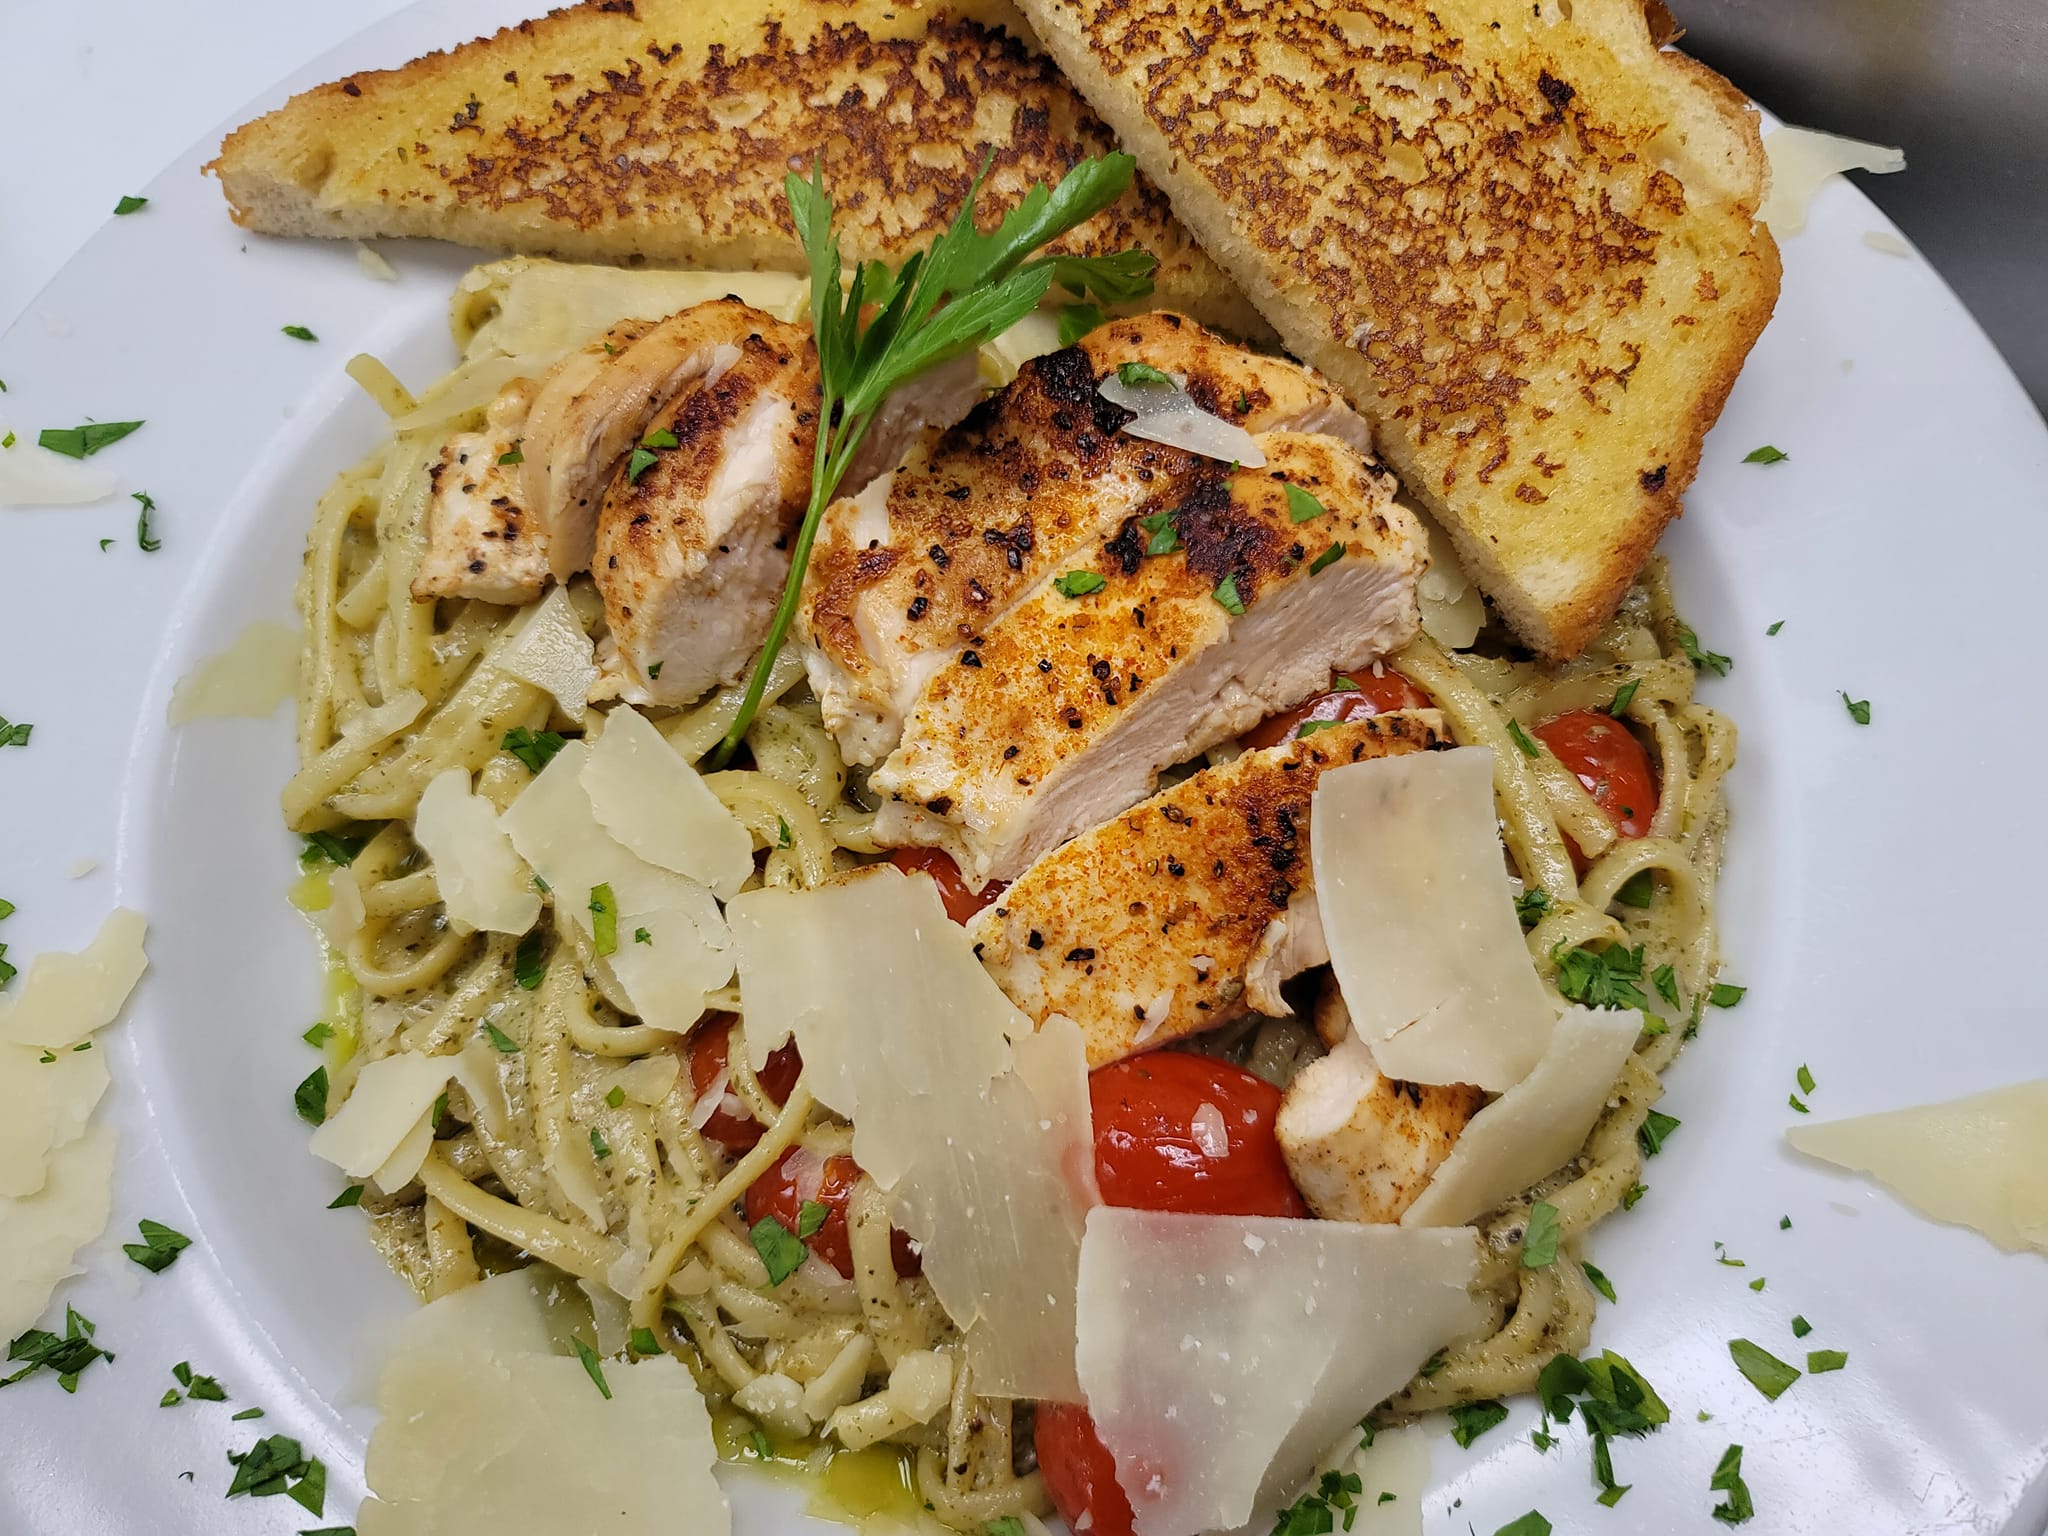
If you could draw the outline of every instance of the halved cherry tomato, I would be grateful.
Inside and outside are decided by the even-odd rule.
[[[1430,698],[1400,674],[1388,669],[1377,674],[1368,669],[1353,677],[1357,687],[1319,693],[1296,707],[1268,717],[1239,738],[1247,749],[1271,747],[1292,739],[1302,724],[1308,720],[1342,722],[1361,720],[1383,713],[1430,707]]]
[[[948,917],[957,924],[964,924],[978,912],[992,903],[1007,888],[1008,882],[992,880],[977,893],[968,886],[955,860],[943,850],[929,847],[903,847],[890,851],[890,862],[907,873],[923,872],[930,875],[936,883]]]
[[[1034,1439],[1040,1471],[1054,1505],[1071,1529],[1085,1529],[1086,1536],[1133,1536],[1134,1514],[1127,1496],[1117,1480],[1114,1458],[1102,1443],[1087,1409],[1078,1405],[1041,1403],[1037,1410]]]
[[[1624,839],[1646,836],[1659,804],[1656,779],[1644,747],[1624,723],[1601,711],[1581,710],[1567,713],[1535,726],[1533,732],[1578,779]]]
[[[1105,1203],[1114,1206],[1233,1215],[1306,1217],[1310,1212],[1292,1182],[1273,1129],[1281,1098],[1279,1090],[1253,1074],[1219,1059],[1178,1051],[1158,1051],[1107,1065],[1090,1075],[1096,1173]]]
[[[703,1096],[727,1074],[730,1030],[737,1017],[729,1013],[714,1013],[697,1026],[689,1038],[689,1071],[695,1095]],[[764,1128],[751,1114],[720,1108],[701,1126],[704,1135],[733,1153],[744,1153],[758,1142]],[[775,1050],[757,1076],[763,1088],[779,1104],[787,1098],[802,1069],[801,1059],[793,1041]]]
[[[790,1165],[803,1149],[790,1147],[747,1190],[743,1204],[749,1226],[771,1216],[792,1234],[800,1231],[802,1207],[809,1199],[824,1205],[827,1215],[818,1230],[805,1240],[809,1249],[847,1279],[853,1276],[846,1203],[862,1171],[851,1156],[839,1154],[824,1158],[817,1189],[808,1195],[800,1191]],[[921,1265],[906,1233],[892,1230],[892,1255],[897,1274],[906,1278],[921,1273]]]

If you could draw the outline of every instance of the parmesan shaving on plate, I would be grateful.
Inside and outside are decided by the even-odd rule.
[[[1944,1102],[1834,1121],[1791,1126],[1785,1135],[1795,1150],[1839,1167],[1868,1174],[1922,1215],[1974,1229],[2008,1252],[2032,1248],[2048,1254],[2048,1078]]]
[[[364,1536],[491,1536],[504,1532],[604,1532],[608,1536],[728,1536],[731,1515],[712,1472],[716,1457],[708,1411],[686,1366],[666,1355],[630,1362],[608,1358],[600,1365],[610,1396],[602,1395],[578,1359],[552,1352],[540,1302],[525,1275],[499,1275],[429,1305],[396,1329],[376,1391],[380,1418],[365,1456],[365,1477],[371,1492],[357,1513],[355,1528]]]
[[[1640,1033],[1643,1021],[1638,1011],[1595,1010],[1574,1006],[1561,1015],[1541,1060],[1525,1078],[1474,1116],[1426,1187],[1400,1218],[1404,1226],[1448,1226],[1470,1221],[1542,1179],[1576,1155],[1612,1094],[1619,1074]]]
[[[202,719],[231,718],[266,718],[297,692],[300,648],[298,631],[273,621],[261,620],[250,623],[227,649],[204,660],[176,684],[167,712],[168,723],[176,726]]]
[[[61,1280],[81,1272],[74,1255],[104,1230],[110,1209],[115,1133],[109,1125],[95,1126],[51,1155],[43,1184],[35,1194],[18,1198],[0,1197],[0,1337],[12,1338],[36,1324]]]
[[[1392,1079],[1435,1085],[1465,1082],[1496,1092],[1512,1087],[1536,1065],[1551,1034],[1556,1010],[1529,962],[1503,857],[1495,812],[1492,751],[1481,746],[1368,760],[1324,772],[1314,794],[1311,851],[1323,932],[1354,1030],[1369,1044],[1381,1071]]]
[[[498,669],[551,693],[569,719],[580,725],[586,717],[588,695],[599,674],[593,645],[578,618],[565,587],[555,586],[510,638],[492,651],[490,660]]]
[[[384,1193],[394,1193],[415,1177],[432,1135],[429,1112],[456,1070],[457,1058],[405,1050],[365,1064],[342,1107],[311,1135],[309,1150],[356,1178],[375,1177]]]
[[[84,1048],[53,1051],[11,1043],[0,1043],[0,1197],[21,1197],[35,1194],[44,1187],[52,1154],[80,1138],[109,1083],[104,1050],[84,1041]]]
[[[492,802],[472,793],[469,770],[453,766],[435,777],[421,795],[413,827],[414,840],[427,855],[450,921],[471,929],[524,935],[537,921],[542,903],[529,871],[515,851]]]
[[[707,884],[721,900],[730,900],[754,872],[752,837],[686,760],[632,706],[620,705],[606,715],[603,733],[591,748],[581,779],[597,820],[620,843],[647,862]]]
[[[792,1033],[803,1055],[806,1081],[820,1102],[852,1120],[854,1157],[890,1198],[892,1219],[921,1243],[926,1273],[947,1312],[966,1333],[980,1392],[1068,1400],[1075,1396],[1073,1296],[1084,1212],[1094,1200],[1084,1046],[1073,1022],[1055,1017],[1037,1035],[976,961],[964,930],[947,919],[931,878],[878,865],[842,882],[807,891],[755,890],[738,896],[729,909],[738,955],[749,1054],[759,1064]]]
[[[355,242],[354,249],[360,271],[373,280],[383,282],[397,282],[398,274],[391,262],[377,249],[363,242]]]
[[[1485,621],[1485,604],[1481,593],[1465,572],[1448,535],[1435,520],[1408,503],[1404,496],[1396,499],[1418,517],[1427,535],[1429,563],[1417,586],[1422,630],[1437,644],[1449,650],[1463,650],[1473,643]]]
[[[1906,158],[1900,149],[1792,126],[1781,126],[1763,137],[1762,143],[1769,165],[1769,190],[1758,216],[1778,237],[1794,234],[1804,229],[1811,199],[1829,178],[1851,169],[1893,174],[1905,170]]]
[[[1090,1413],[1134,1510],[1137,1536],[1173,1536],[1238,1529],[1291,1496],[1339,1435],[1405,1382],[1435,1350],[1485,1330],[1489,1313],[1469,1290],[1478,1273],[1480,1246],[1477,1232],[1278,1218],[1224,1217],[1098,1207],[1089,1214],[1081,1252],[1077,1364]]]
[[[0,993],[0,1041],[49,1049],[68,1048],[115,1020],[148,964],[143,945],[147,925],[140,914],[122,907],[109,914],[87,949],[77,953],[47,952],[35,958],[11,997]]]
[[[0,451],[0,506],[46,506],[77,505],[100,501],[112,495],[117,485],[116,477],[17,437],[13,446]],[[0,420],[0,439],[12,430]]]
[[[1134,415],[1121,429],[1128,435],[1176,447],[1249,470],[1265,466],[1266,458],[1257,440],[1241,426],[1202,409],[1185,390],[1185,376],[1172,376],[1172,383],[1127,384],[1113,372],[1097,386],[1100,396]]]

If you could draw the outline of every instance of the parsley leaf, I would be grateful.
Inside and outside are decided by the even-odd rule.
[[[1815,1091],[1817,1084],[1807,1065],[1801,1064],[1797,1070],[1796,1077],[1801,1091],[1810,1094]]]
[[[245,1494],[256,1498],[285,1494],[317,1517],[323,1510],[327,1475],[323,1462],[306,1456],[297,1440],[277,1434],[258,1441],[248,1452],[228,1454],[237,1471],[226,1496],[230,1498]]]
[[[7,1362],[23,1362],[22,1368],[0,1379],[0,1388],[11,1386],[45,1369],[57,1374],[60,1387],[67,1393],[75,1392],[79,1375],[97,1359],[114,1360],[114,1355],[93,1343],[95,1325],[67,1304],[65,1330],[62,1337],[41,1329],[30,1329],[13,1339],[7,1348]]]
[[[1738,1369],[1767,1399],[1774,1401],[1803,1374],[1796,1367],[1776,1358],[1748,1339],[1730,1340],[1729,1351]]]
[[[777,848],[786,849],[793,847],[793,837],[785,816],[778,815],[778,823]]]
[[[486,1035],[494,1048],[502,1054],[516,1054],[521,1050],[521,1046],[499,1027],[491,1022],[484,1025]]]
[[[598,1353],[580,1338],[572,1336],[571,1342],[584,1369],[605,1400],[612,1399],[612,1392],[605,1377]]]
[[[1785,620],[1777,620],[1768,626],[1766,632],[1767,636],[1775,636],[1781,631],[1784,626]]]
[[[1655,885],[1653,873],[1647,867],[1633,875],[1618,888],[1614,898],[1617,903],[1639,910],[1649,908],[1654,897]]]
[[[1326,513],[1327,509],[1313,494],[1291,482],[1283,482],[1291,522],[1298,524],[1311,520]]]
[[[1645,1156],[1653,1156],[1660,1152],[1665,1141],[1682,1123],[1679,1119],[1662,1113],[1653,1109],[1648,1113],[1642,1126],[1638,1129],[1637,1138]]]
[[[10,723],[4,717],[0,717],[0,748],[11,746],[26,747],[29,743],[34,727],[31,723],[21,722]]]
[[[1599,951],[1560,944],[1551,954],[1557,969],[1556,985],[1567,999],[1593,1008],[1649,1010],[1649,999],[1638,984],[1642,978],[1643,948],[1614,945]]]
[[[1837,1350],[1809,1351],[1807,1358],[1807,1371],[1813,1375],[1844,1369],[1848,1357],[1846,1352]]]
[[[498,456],[496,462],[500,466],[513,466],[523,464],[524,460],[523,451],[523,439],[515,439],[513,446]]]
[[[1746,994],[1746,987],[1716,982],[1709,990],[1708,1001],[1711,1006],[1724,1009],[1736,1006]]]
[[[1138,526],[1150,536],[1145,552],[1147,556],[1162,556],[1179,550],[1182,546],[1177,530],[1173,523],[1174,511],[1168,510],[1147,515],[1138,519]]]
[[[1617,719],[1625,715],[1640,686],[1640,679],[1632,678],[1619,688],[1607,708],[1607,713]]]
[[[1508,1409],[1495,1399],[1477,1402],[1454,1405],[1448,1411],[1453,1424],[1453,1438],[1461,1448],[1469,1448],[1476,1438],[1504,1421],[1508,1415]]]
[[[524,726],[507,731],[500,743],[502,749],[511,753],[536,774],[540,773],[566,744],[566,739],[560,734],[545,730],[536,732]]]
[[[1790,456],[1774,446],[1764,445],[1753,450],[1743,457],[1742,463],[1771,464],[1787,460]]]
[[[308,342],[315,342],[319,339],[310,329],[303,325],[297,324],[290,324],[282,327],[282,333],[288,337]]]
[[[1331,545],[1310,564],[1308,573],[1312,576],[1319,574],[1326,568],[1345,556],[1347,552],[1347,545],[1341,542]]]
[[[594,953],[601,958],[615,954],[618,947],[617,924],[619,907],[610,883],[603,883],[591,888],[588,904],[592,919]]]
[[[113,209],[114,216],[125,216],[140,210],[148,204],[149,198],[133,195],[122,195]]]
[[[653,1356],[662,1353],[661,1347],[652,1329],[640,1327],[632,1330],[629,1337],[629,1346],[631,1353],[637,1356]]]
[[[546,972],[546,963],[542,954],[545,940],[537,928],[522,938],[515,953],[515,979],[522,989],[532,991],[540,986]]]
[[[1854,700],[1844,691],[1840,691],[1840,696],[1849,715],[1859,725],[1867,726],[1871,719],[1871,705],[1869,700]]]
[[[365,1186],[361,1184],[352,1184],[345,1187],[325,1209],[341,1209],[359,1206],[364,1193]]]
[[[1532,1510],[1499,1528],[1493,1536],[1551,1536],[1554,1527],[1539,1511]]]
[[[1523,756],[1533,759],[1539,755],[1540,748],[1518,720],[1510,716],[1507,720],[1507,729],[1512,741]]]
[[[1812,1325],[1801,1315],[1795,1315],[1791,1322],[1791,1330],[1795,1337],[1806,1337],[1812,1330]]]
[[[1133,387],[1152,384],[1161,384],[1174,388],[1174,382],[1168,374],[1149,364],[1139,361],[1128,361],[1118,365],[1116,372],[1119,380],[1124,385]]]
[[[1604,1273],[1590,1262],[1582,1261],[1581,1267],[1587,1278],[1597,1291],[1611,1303],[1616,1302],[1618,1298],[1612,1283]]]
[[[644,927],[636,927],[633,938],[635,943],[651,946],[653,941],[649,930]]]
[[[73,428],[59,429],[46,428],[39,433],[38,442],[42,447],[75,459],[84,459],[139,429],[145,422],[137,420],[124,422],[88,423]]]
[[[294,1090],[294,1104],[300,1118],[316,1128],[324,1124],[329,1085],[328,1077],[324,1064],[314,1069]]]
[[[1555,1262],[1560,1232],[1556,1206],[1540,1200],[1532,1205],[1522,1241],[1521,1263],[1523,1268],[1534,1269],[1546,1267]]]
[[[593,1156],[600,1161],[610,1158],[611,1150],[599,1127],[590,1127],[589,1132],[589,1142]]]
[[[1519,921],[1524,930],[1531,929],[1552,909],[1552,898],[1544,887],[1530,887],[1516,898],[1515,909]]]
[[[1078,303],[1065,306],[1060,310],[1058,320],[1058,341],[1062,349],[1071,347],[1084,336],[1106,323],[1107,316],[1100,307],[1092,303]]]
[[[1055,579],[1053,586],[1062,596],[1073,599],[1088,595],[1101,590],[1105,585],[1105,578],[1098,572],[1075,570],[1063,574]]]
[[[629,457],[627,467],[629,483],[636,483],[641,476],[657,462],[657,453],[643,446],[635,446]]]
[[[1732,667],[1732,659],[1728,656],[1710,651],[1702,650],[1695,633],[1690,627],[1680,626],[1676,633],[1681,649],[1696,668],[1726,677]]]
[[[1622,1205],[1624,1210],[1632,1210],[1637,1203],[1649,1192],[1649,1187],[1641,1183],[1635,1183],[1623,1194]]]
[[[765,1216],[750,1228],[749,1237],[767,1272],[769,1287],[777,1287],[801,1266],[807,1251],[800,1240],[772,1216]]]
[[[808,1239],[821,1230],[829,1214],[829,1208],[822,1202],[810,1200],[802,1203],[800,1207],[796,1235],[799,1239]]]
[[[367,835],[344,835],[329,831],[321,831],[304,835],[305,847],[301,853],[299,862],[302,868],[310,869],[323,861],[336,867],[348,867],[370,841]]]
[[[1230,614],[1240,616],[1245,613],[1246,607],[1239,594],[1236,576],[1232,574],[1224,578],[1213,591],[1212,598]]]
[[[161,547],[161,541],[152,536],[149,521],[151,513],[157,509],[152,497],[147,492],[139,491],[131,494],[131,498],[139,503],[140,508],[137,520],[137,538],[140,549],[147,554],[157,552]]]
[[[1753,1517],[1754,1509],[1749,1490],[1741,1476],[1742,1446],[1731,1443],[1723,1453],[1710,1480],[1710,1490],[1728,1493],[1728,1499],[1712,1509],[1713,1518],[1726,1524],[1741,1524]]]
[[[161,1223],[145,1218],[138,1223],[142,1243],[125,1243],[122,1250],[132,1261],[153,1273],[160,1273],[174,1263],[179,1255],[191,1242],[190,1238]]]

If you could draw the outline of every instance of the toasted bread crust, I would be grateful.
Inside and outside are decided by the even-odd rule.
[[[1332,377],[1373,421],[1379,449],[1450,532],[1467,566],[1525,640],[1551,657],[1577,653],[1613,612],[1694,478],[1702,440],[1775,303],[1780,266],[1770,236],[1753,218],[1767,177],[1755,115],[1735,88],[1691,59],[1654,49],[1640,0],[1578,0],[1569,19],[1555,3],[1467,0],[1340,10],[1295,0],[1022,0],[1044,43],[1294,351]]]
[[[985,156],[993,160],[980,205],[989,216],[1008,208],[1036,182],[1054,182],[1078,160],[1115,147],[1108,131],[1038,51],[1006,0],[965,0],[942,7],[888,0],[591,0],[396,69],[362,72],[305,93],[229,135],[214,163],[238,223],[268,233],[343,237],[420,236],[583,260],[643,259],[708,268],[805,269],[781,192],[784,173],[821,159],[848,259],[900,259],[936,237],[957,210]],[[1268,335],[1256,312],[1176,222],[1157,189],[1142,183],[1058,248],[1102,253],[1140,245],[1158,256],[1161,299],[1226,329]]]

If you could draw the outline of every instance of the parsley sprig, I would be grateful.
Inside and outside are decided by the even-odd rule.
[[[832,231],[834,207],[817,164],[808,180],[792,172],[785,179],[785,195],[809,265],[813,330],[820,366],[821,404],[808,503],[793,549],[789,577],[740,707],[713,757],[716,765],[728,761],[750,727],[797,606],[817,527],[881,405],[895,388],[992,340],[1040,304],[1055,281],[1074,293],[1114,304],[1148,292],[1155,259],[1141,250],[1094,258],[1036,257],[1032,254],[1118,200],[1133,180],[1134,162],[1128,154],[1115,153],[1079,162],[1053,189],[1035,185],[991,234],[974,223],[975,202],[986,168],[976,178],[953,224],[924,251],[913,254],[896,270],[881,262],[857,262],[850,283],[842,285],[841,246]]]

